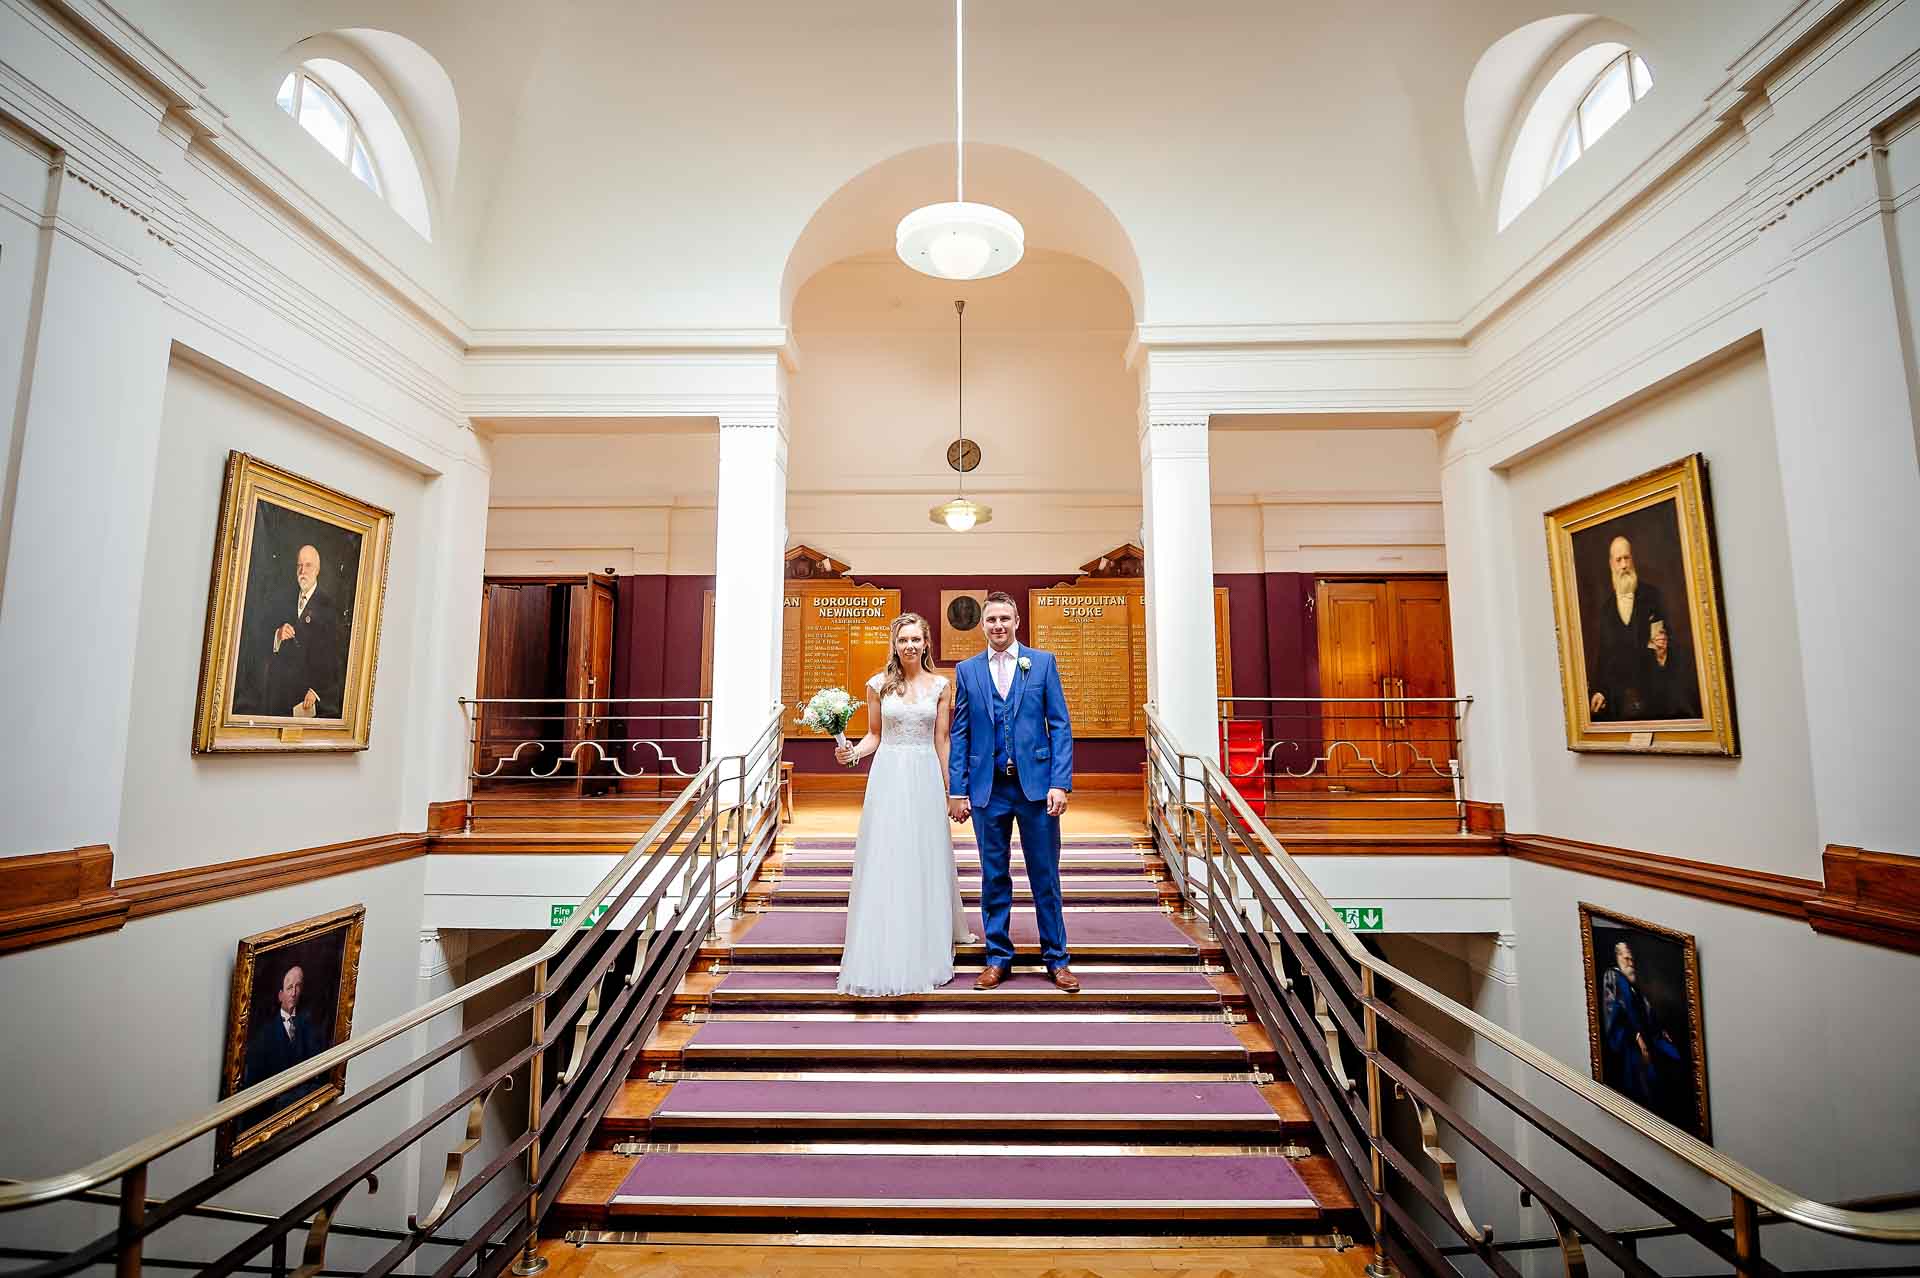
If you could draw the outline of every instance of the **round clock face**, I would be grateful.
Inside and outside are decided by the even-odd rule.
[[[949,466],[957,471],[964,473],[971,472],[979,465],[981,458],[981,450],[973,440],[955,440],[947,449],[946,456]]]

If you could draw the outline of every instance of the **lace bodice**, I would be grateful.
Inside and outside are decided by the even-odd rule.
[[[943,676],[938,676],[936,685],[916,700],[910,700],[899,692],[886,696],[882,703],[883,723],[881,747],[932,748],[942,691],[948,680]],[[877,680],[868,691],[878,696]]]

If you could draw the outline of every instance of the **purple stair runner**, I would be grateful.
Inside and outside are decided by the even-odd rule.
[[[1074,903],[1116,902],[1123,903],[1150,903],[1158,899],[1158,888],[1143,876],[1069,875],[1062,879],[1063,898]],[[845,903],[850,895],[851,878],[843,875],[809,875],[788,878],[774,888],[771,895],[774,902]],[[983,889],[980,878],[963,876],[958,880],[963,899],[977,903]],[[1015,874],[1013,885],[1015,899],[1031,899],[1031,890],[1021,874]]]
[[[852,836],[797,837],[790,846],[793,852],[852,850],[857,842]],[[1064,854],[1097,850],[1116,850],[1139,851],[1135,841],[1129,838],[1112,838],[1063,841],[1062,850]],[[957,835],[954,842],[957,849],[970,852],[976,848],[976,839]],[[1012,844],[1014,851],[1020,851],[1020,843],[1016,834]]]
[[[1165,914],[1153,909],[1118,910],[1069,909],[1065,916],[1070,950],[1081,951],[1138,947],[1181,953],[1197,953],[1197,946]],[[846,916],[841,910],[771,910],[757,917],[734,944],[736,950],[776,947],[839,947],[845,938]],[[1016,947],[1038,946],[1038,932],[1032,908],[1012,910],[1011,931]],[[969,911],[969,925],[976,934],[982,931],[978,911]]]
[[[688,1059],[739,1055],[822,1056],[948,1053],[964,1056],[1002,1055],[1043,1061],[1051,1056],[1096,1054],[1116,1064],[1165,1061],[1176,1056],[1245,1059],[1244,1045],[1225,1023],[1202,1021],[1128,1021],[1044,1020],[987,1016],[981,1019],[948,1021],[926,1019],[719,1021],[701,1024],[684,1049]]]
[[[932,1078],[922,1082],[813,1080],[692,1080],[675,1083],[654,1116],[655,1121],[740,1118],[776,1123],[783,1119],[936,1119],[956,1125],[1042,1119],[1064,1123],[1124,1120],[1146,1126],[1214,1119],[1279,1127],[1279,1118],[1254,1085],[1246,1083],[1072,1082],[965,1082]]]
[[[1108,993],[1154,994],[1181,997],[1201,996],[1218,1002],[1218,992],[1205,975],[1197,972],[1081,972],[1082,999]],[[714,989],[715,996],[744,997],[835,992],[836,972],[784,972],[744,969],[728,972]],[[1017,970],[1009,981],[981,996],[990,997],[1009,993],[1042,992],[1066,1001],[1074,997],[1060,992],[1039,971]],[[971,974],[944,987],[941,991],[972,993]]]
[[[857,1206],[875,1211],[979,1210],[995,1216],[1071,1212],[1106,1215],[1209,1210],[1312,1215],[1318,1204],[1285,1157],[1257,1155],[1027,1155],[779,1154],[744,1151],[737,1153],[655,1153],[641,1156],[614,1198],[614,1206],[729,1208],[742,1215],[767,1215],[814,1208]]]

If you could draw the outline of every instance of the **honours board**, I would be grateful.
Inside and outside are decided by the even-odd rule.
[[[1033,646],[1056,655],[1076,738],[1137,738],[1146,735],[1144,706],[1147,699],[1147,645],[1144,590],[1136,578],[1084,582],[1070,586],[1029,591],[1026,630]],[[1216,678],[1219,695],[1232,692],[1227,589],[1215,588]]]
[[[782,607],[783,635],[780,697],[788,736],[817,739],[828,736],[797,724],[806,701],[824,687],[845,687],[858,701],[866,701],[865,682],[887,665],[890,626],[901,610],[900,591],[859,585],[845,580],[787,584]],[[704,696],[711,696],[713,592],[707,591]],[[846,728],[850,739],[857,739],[867,731],[867,710],[863,705]]]

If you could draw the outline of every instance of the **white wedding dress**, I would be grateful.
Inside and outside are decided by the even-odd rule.
[[[954,974],[954,944],[971,939],[961,902],[946,803],[947,778],[942,775],[933,740],[942,687],[916,701],[896,693],[881,699],[878,676],[868,684],[869,703],[881,702],[882,742],[874,755],[859,824],[843,954],[836,988],[845,995],[883,997],[926,992],[950,982]]]

